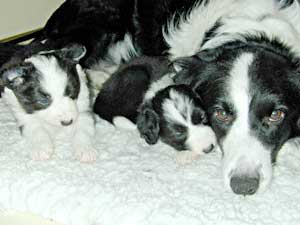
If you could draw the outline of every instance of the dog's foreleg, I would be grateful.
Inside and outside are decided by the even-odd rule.
[[[33,119],[28,119],[25,123],[24,121],[21,127],[22,127],[22,134],[25,139],[29,144],[31,149],[31,155],[32,159],[37,160],[46,160],[50,159],[54,152],[55,147],[52,139],[51,136],[43,126],[37,120]]]
[[[97,156],[97,153],[93,145],[93,139],[95,135],[95,125],[93,116],[91,112],[83,112],[81,113],[80,113],[77,121],[75,125],[76,126],[74,136],[72,141],[72,145],[74,152],[74,154],[75,158],[82,162],[86,162],[87,163],[95,161]]]

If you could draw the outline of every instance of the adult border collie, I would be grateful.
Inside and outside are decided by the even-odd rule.
[[[237,194],[248,195],[264,190],[270,182],[272,175],[272,163],[283,144],[293,137],[298,136],[299,124],[299,95],[300,91],[299,54],[300,9],[298,0],[85,0],[67,0],[52,16],[46,26],[40,40],[53,41],[59,45],[65,42],[79,42],[87,47],[87,54],[81,63],[88,68],[96,68],[110,72],[117,65],[137,55],[168,55],[171,60],[175,60],[176,68],[180,71],[177,77],[177,83],[187,83],[203,97],[210,121],[215,132],[224,156],[223,169],[225,186]],[[188,57],[178,61],[174,59]]]

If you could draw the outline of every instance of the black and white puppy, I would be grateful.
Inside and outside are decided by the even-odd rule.
[[[169,61],[164,57],[144,57],[146,56],[135,59],[126,65],[124,65],[105,82],[95,101],[94,108],[94,112],[102,118],[114,124],[118,127],[134,127],[135,123],[141,135],[148,144],[155,144],[160,140],[180,151],[177,156],[177,160],[180,164],[184,164],[194,159],[204,151],[209,151],[215,146],[215,136],[212,130],[207,123],[206,114],[202,108],[199,97],[185,85],[173,85],[172,72],[169,68]],[[128,123],[126,119],[130,120],[133,123]]]
[[[55,148],[54,140],[58,132],[65,131],[70,131],[72,134],[72,145],[75,157],[82,162],[90,162],[96,160],[96,152],[93,146],[92,139],[95,131],[93,118],[91,113],[90,98],[85,74],[78,62],[84,55],[86,50],[83,46],[74,44],[58,50],[51,50],[42,45],[36,44],[22,47],[17,51],[13,55],[1,68],[0,75],[1,86],[5,88],[2,96],[4,101],[12,111],[16,118],[22,134],[30,146],[32,158],[36,160],[47,160],[53,155]]]
[[[190,87],[186,85],[172,85],[158,91],[152,98],[146,99],[139,109],[139,113],[137,119],[137,127],[141,135],[146,141],[149,144],[155,144],[160,138],[160,140],[178,150],[177,157],[177,162],[180,164],[186,164],[197,158],[201,154],[210,152],[214,147],[216,143],[215,135],[211,128],[208,124],[208,120],[200,99],[198,95],[190,89]]]
[[[121,65],[117,72],[113,73],[109,79],[104,83],[94,103],[94,112],[104,119],[112,123],[118,117],[125,117],[134,123],[136,123],[137,116],[139,107],[143,101],[146,94],[150,98],[159,90],[173,83],[172,79],[169,75],[170,70],[169,61],[164,57],[152,57],[143,56],[134,59],[126,64]],[[148,91],[150,88],[152,92]]]

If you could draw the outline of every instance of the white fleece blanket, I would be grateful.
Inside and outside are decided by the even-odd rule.
[[[228,225],[300,225],[300,151],[283,150],[274,169],[274,179],[271,186],[265,193],[247,197],[238,196],[224,190],[221,174],[221,157],[219,153],[215,152],[205,156],[190,165],[183,167],[178,166],[175,161],[175,151],[163,144],[158,144],[154,146],[147,146],[135,131],[120,131],[103,121],[97,121],[97,136],[94,143],[99,151],[99,158],[95,164],[81,164],[73,159],[69,143],[60,141],[56,154],[52,160],[45,162],[32,161],[29,156],[29,151],[20,135],[13,117],[0,100],[0,208],[27,211],[71,225]]]

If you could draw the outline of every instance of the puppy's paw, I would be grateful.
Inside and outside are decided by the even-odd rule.
[[[97,157],[97,152],[94,148],[90,146],[86,147],[80,146],[82,147],[76,146],[74,150],[74,154],[75,158],[81,162],[86,163],[91,163],[95,161],[96,161]]]
[[[195,151],[180,151],[176,153],[176,162],[180,165],[186,165],[191,163],[195,160],[199,158],[200,155],[199,154],[194,152]]]
[[[31,154],[31,158],[34,160],[39,161],[45,161],[51,159],[51,158],[54,153],[54,148],[51,146],[47,146],[41,147],[41,146],[39,147],[44,149],[42,150],[32,150]]]

